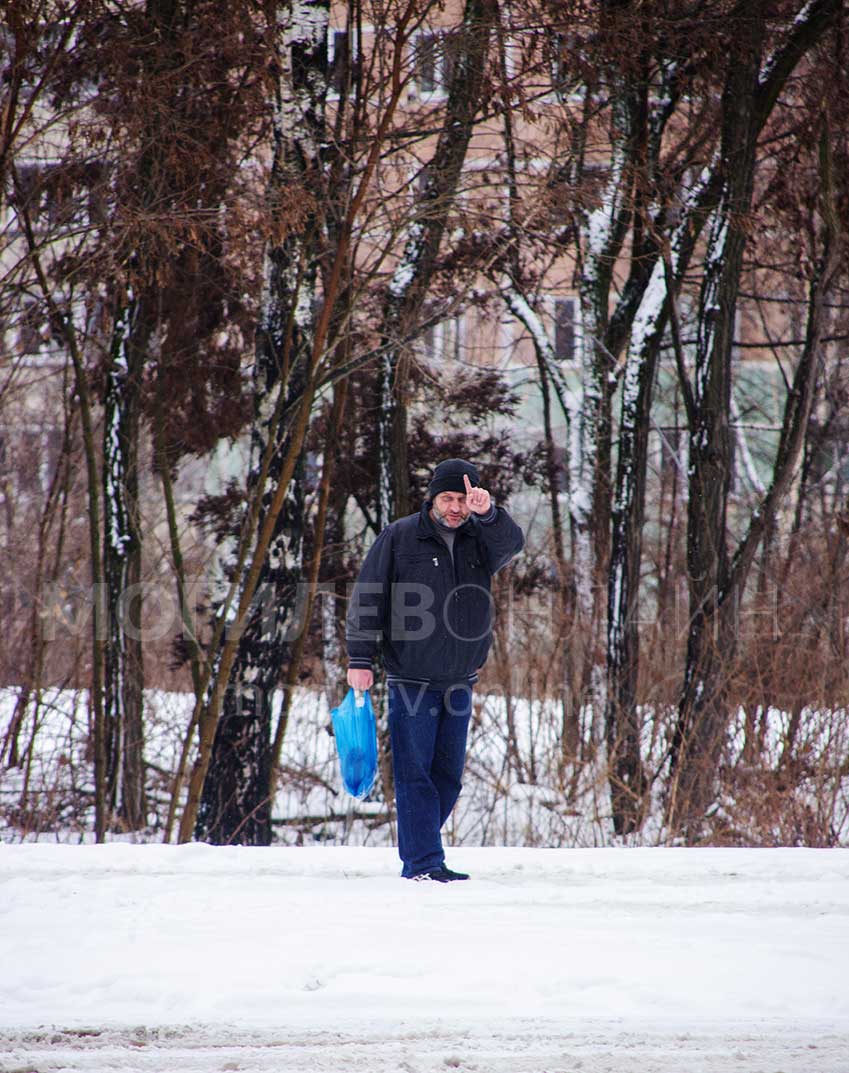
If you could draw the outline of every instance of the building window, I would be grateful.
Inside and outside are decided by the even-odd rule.
[[[46,327],[40,306],[35,302],[27,302],[23,308],[19,322],[19,346],[21,354],[30,355],[36,355],[40,353],[42,347],[46,342]]]
[[[674,426],[658,427],[660,453],[659,466],[662,481],[679,480],[681,467],[681,429]]]
[[[43,180],[43,168],[36,164],[25,164],[18,167],[16,182],[10,199],[17,209],[25,211],[34,223],[46,209],[47,205],[46,186]]]
[[[422,198],[427,188],[429,176],[429,171],[427,165],[423,165],[415,173],[411,182],[411,186],[415,199]]]
[[[330,92],[337,96],[343,95],[346,91],[352,75],[351,66],[351,46],[350,34],[344,30],[332,30],[328,37],[328,78]]]
[[[460,40],[459,35],[456,31],[423,31],[416,36],[414,48],[414,59],[415,79],[419,92],[424,95],[443,95],[448,92],[457,60]]]
[[[554,303],[554,343],[557,360],[561,362],[573,362],[576,357],[576,316],[577,304],[575,298],[555,298]]]
[[[428,326],[422,336],[422,349],[423,355],[428,362],[443,363],[461,360],[463,347],[463,321],[462,316],[456,316]]]
[[[40,231],[47,226],[71,222],[74,208],[73,189],[73,170],[58,165],[42,164],[24,164],[18,171],[18,186],[14,202],[27,213],[35,230]]]
[[[25,212],[36,233],[44,233],[51,227],[87,226],[102,223],[106,215],[106,206],[102,166],[95,161],[81,165],[66,165],[37,162],[23,164],[18,167],[16,183],[10,193],[9,202],[21,216]]]
[[[17,459],[16,472],[18,489],[22,494],[35,495],[48,491],[51,478],[59,461],[63,439],[62,433],[58,430],[44,430],[26,426],[19,433],[20,454]]]
[[[575,33],[570,32],[554,31],[547,42],[548,66],[553,96],[561,100],[570,98],[578,89],[582,82],[582,70],[586,67],[581,41]]]

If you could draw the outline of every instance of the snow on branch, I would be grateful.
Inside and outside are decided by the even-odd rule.
[[[759,76],[759,110],[761,122],[765,121],[785,82],[803,55],[826,31],[830,26],[836,23],[843,7],[842,0],[807,0],[794,19],[785,40],[766,58]]]

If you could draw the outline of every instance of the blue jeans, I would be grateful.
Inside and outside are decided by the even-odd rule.
[[[429,689],[422,685],[401,682],[389,684],[389,720],[395,787],[399,850],[403,865],[402,876],[410,877],[444,865],[444,857],[440,829],[450,814],[460,794],[471,708],[472,688],[462,684],[447,690]]]

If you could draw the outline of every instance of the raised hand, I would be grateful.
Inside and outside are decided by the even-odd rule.
[[[486,515],[489,511],[491,507],[491,499],[490,494],[486,489],[479,487],[472,487],[468,475],[464,474],[463,478],[465,487],[466,505],[473,514]]]

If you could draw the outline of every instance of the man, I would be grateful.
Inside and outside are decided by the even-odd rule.
[[[460,794],[473,687],[490,648],[492,621],[491,577],[523,548],[523,533],[504,508],[494,506],[473,465],[461,459],[447,459],[436,465],[421,512],[391,523],[382,531],[367,554],[352,596],[347,622],[348,682],[355,690],[367,690],[373,683],[373,662],[381,645],[388,684],[388,705],[396,799],[399,848],[404,878],[445,882],[470,878],[446,867],[440,832]]]

